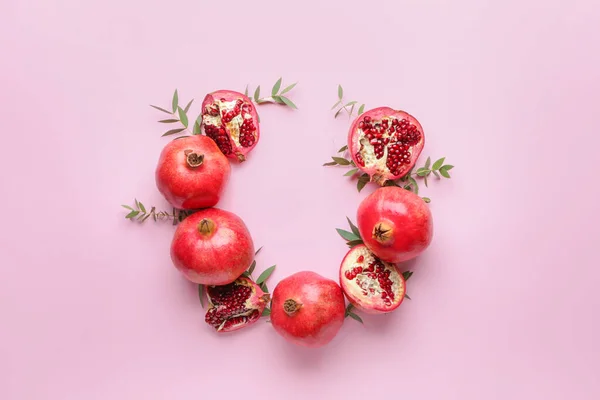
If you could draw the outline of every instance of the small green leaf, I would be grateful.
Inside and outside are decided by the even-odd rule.
[[[446,178],[450,178],[450,176],[447,170],[445,169],[440,169],[439,172],[442,176]]]
[[[341,100],[343,97],[343,89],[341,85],[338,85],[338,98]]]
[[[341,108],[335,113],[334,118],[337,118],[341,113],[343,109],[344,108]]]
[[[345,165],[350,165],[350,161],[344,158],[340,157],[332,157],[333,160],[340,165],[347,166]]]
[[[245,96],[248,96],[248,92],[249,88],[248,85],[246,85],[245,92],[244,91]]]
[[[347,107],[353,105],[357,103],[357,101],[351,101],[347,103],[347,105],[346,103],[344,107]]]
[[[285,104],[285,103],[281,97],[279,96],[272,96],[272,99],[277,103],[281,104]]]
[[[345,316],[347,317],[350,312],[351,312],[354,307],[352,303],[348,304],[348,305],[345,310]]]
[[[357,187],[359,194],[361,191],[366,185],[369,181],[369,176],[368,174],[364,174],[358,179],[357,183]]]
[[[172,103],[172,109],[173,113],[177,110],[178,106],[178,93],[177,89],[176,89],[173,96]]]
[[[432,171],[433,174],[438,178],[440,178],[440,176],[438,172],[439,171]]]
[[[245,277],[250,278],[250,272],[248,271],[244,271],[241,276]]]
[[[285,88],[284,89],[280,94],[284,94],[288,92],[294,88],[297,84],[297,83],[297,82],[290,85]]]
[[[442,166],[445,159],[445,157],[443,157],[434,162],[434,163],[432,167],[432,170],[437,170]]]
[[[417,175],[421,177],[427,176],[431,171],[427,169],[423,168],[419,168],[417,171]]]
[[[332,166],[337,165],[337,162],[333,161],[332,162],[324,163],[323,166]]]
[[[121,206],[131,211],[135,210],[131,207],[127,205],[123,205]]]
[[[352,176],[354,175],[359,171],[358,168],[353,168],[355,169],[352,169],[345,173],[344,176]]]
[[[189,102],[184,109],[185,113],[186,113],[186,115],[189,110],[194,100],[195,99],[190,100]]]
[[[362,239],[359,231],[356,225],[353,224],[351,220],[347,217],[347,220],[351,229],[352,233],[354,233],[358,238]]]
[[[263,282],[263,283],[259,285],[262,291],[266,293],[269,293],[268,287],[267,287],[266,283]]]
[[[186,112],[180,107],[178,107],[178,112],[181,123],[187,128],[188,126],[188,118]]]
[[[157,106],[151,105],[150,106],[158,110],[168,114],[172,114],[172,112],[168,111],[165,109]]]
[[[348,241],[361,240],[361,237],[353,233],[342,229],[336,228],[336,230],[341,237]]]
[[[359,107],[358,111],[358,115],[360,115],[364,112],[365,104],[363,104]]]
[[[361,317],[356,314],[352,312],[349,312],[348,315],[351,318],[361,323],[361,324],[364,323]]]
[[[271,275],[276,267],[276,265],[274,265],[262,272],[258,278],[257,277],[256,283],[260,285],[264,283]]]
[[[177,119],[163,119],[165,120],[160,120],[157,122],[164,123],[175,123],[180,121]]]
[[[413,274],[413,272],[411,271],[406,271],[402,273],[403,277],[405,281],[409,280],[410,278]]]
[[[254,94],[253,98],[254,97],[255,102],[259,103],[260,97],[260,84],[255,90]]]
[[[350,109],[349,113],[349,117],[351,117],[353,113],[355,106],[355,104],[353,104]]]
[[[200,284],[199,284],[198,288],[198,292],[200,301],[202,308],[205,308],[205,290],[204,285]]]
[[[346,243],[350,248],[354,247],[358,245],[364,244],[363,240],[352,240],[354,241],[349,241]]]
[[[138,200],[138,206],[141,211],[145,214],[146,212],[145,206],[140,202]]]
[[[337,153],[341,153],[347,150],[348,150],[348,146],[346,145],[345,145],[337,151],[339,152]]]
[[[263,247],[262,245],[257,251],[256,249],[255,256],[259,254]]]
[[[280,96],[281,100],[288,106],[294,109],[297,109],[297,106],[288,98],[284,96]]]
[[[201,129],[200,126],[197,121],[194,124],[193,128],[193,132],[191,132],[195,135],[197,135],[201,133]]]
[[[262,315],[263,317],[266,316],[270,316],[271,314],[271,310],[269,308],[265,308],[263,311]]]
[[[331,110],[335,109],[337,106],[341,104],[341,100],[338,100],[331,108]]]
[[[416,194],[418,194],[419,190],[418,185],[415,179],[411,176],[410,178],[409,176],[409,181],[412,188],[412,191]]]
[[[423,175],[424,182],[426,187],[428,187],[428,183],[427,176],[426,174],[424,177]]]
[[[452,165],[445,165],[441,167],[441,169],[450,170],[454,168],[454,166]]]
[[[152,214],[146,214],[141,220],[141,222],[145,222],[148,218],[150,218]]]
[[[278,93],[281,86],[282,80],[281,76],[274,85],[271,92],[271,95],[274,96]]]
[[[178,129],[173,129],[168,131],[162,135],[163,137],[179,133],[185,130],[185,128],[176,128]]]
[[[405,293],[404,297],[408,299],[408,300],[412,300],[410,296],[409,295]]]
[[[249,272],[250,276],[254,271],[256,266],[256,261],[254,260],[250,266],[247,272]]]
[[[128,214],[127,214],[125,218],[128,219],[132,219],[137,216],[140,212],[138,211],[132,211]]]
[[[428,157],[425,164],[425,169],[429,169],[430,167],[431,162],[431,158],[429,157]]]

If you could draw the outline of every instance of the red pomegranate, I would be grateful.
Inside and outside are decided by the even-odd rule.
[[[229,163],[212,140],[199,135],[195,135],[174,140],[168,143],[161,152],[155,174],[155,178],[158,189],[170,204],[174,207],[182,209],[195,209],[215,206],[219,200],[230,175],[230,167]]]
[[[357,226],[365,244],[377,257],[386,262],[397,263],[409,260],[421,254],[431,243],[433,232],[432,216],[428,206],[418,195],[402,188],[390,186],[380,188],[365,198],[359,206],[357,213]]]
[[[259,286],[249,278],[241,276],[233,282],[229,284],[221,286],[207,286],[206,293],[209,303],[209,308],[205,317],[205,321],[219,332],[231,332],[248,326],[258,321],[270,299],[270,295],[263,292]]]
[[[307,347],[321,347],[330,342],[336,335],[342,326],[345,315],[345,302],[341,288],[335,281],[325,278],[315,272],[303,271],[294,274],[280,281],[273,293],[271,309],[271,322],[276,331],[290,342]]]
[[[234,281],[249,267],[254,257],[254,244],[246,225],[238,216],[230,212],[215,208],[209,208],[195,213],[183,220],[176,230],[171,245],[171,257],[174,264],[190,281],[200,284],[211,285],[225,285]]]
[[[359,245],[352,248],[346,255],[341,264],[340,271],[340,284],[344,293],[350,302],[358,309],[371,314],[388,313],[396,309],[402,302],[405,295],[405,281],[400,271],[393,265],[380,260],[364,245]]]
[[[260,137],[258,115],[255,107],[250,99],[242,93],[226,90],[221,90],[207,94],[202,104],[202,131],[215,142],[223,154],[241,162],[245,160],[247,155],[256,145]]]
[[[419,122],[412,116],[405,112],[387,107],[379,107],[366,112],[357,117],[351,126],[348,136],[348,145],[349,151],[356,166],[369,175],[371,180],[382,186],[387,180],[393,180],[404,176],[411,170],[420,154],[424,145],[425,139],[423,130]]]

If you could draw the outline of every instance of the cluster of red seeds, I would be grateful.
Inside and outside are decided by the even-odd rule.
[[[232,121],[236,116],[240,114],[241,108],[243,101],[240,99],[238,99],[233,109],[229,111],[223,110],[222,111],[222,118],[223,122],[228,123]],[[222,103],[223,102],[227,101],[225,99],[221,99]]]
[[[240,134],[239,138],[240,144],[244,147],[249,147],[253,145],[256,141],[256,137],[254,133],[256,129],[253,122],[251,118],[246,118],[240,127]]]
[[[217,145],[223,154],[226,155],[231,154],[232,150],[232,145],[223,125],[219,126],[204,124],[204,130],[207,136],[211,138]]]
[[[210,308],[206,314],[205,321],[212,326],[216,328],[226,321],[226,325],[232,325],[246,321],[248,317],[242,316],[231,317],[229,316],[243,314],[249,311],[246,307],[245,304],[252,294],[252,288],[234,282],[230,284],[222,286],[211,286],[207,287],[207,293],[214,307]],[[254,315],[250,315],[249,318],[257,317]],[[259,313],[255,309],[254,312]]]
[[[233,109],[229,110],[219,110],[218,104],[213,104],[205,107],[204,113],[213,116],[219,116],[221,113],[221,121],[224,123],[229,123],[237,116],[241,113],[246,114],[250,113],[252,105],[244,102],[240,99],[238,99]],[[232,145],[228,135],[223,124],[219,126],[207,124],[203,127],[207,136],[211,138],[225,155],[231,154],[232,150]],[[244,118],[242,123],[239,127],[240,132],[239,141],[242,147],[249,147],[255,144],[256,140],[256,128],[251,118]],[[220,101],[224,102],[226,101],[223,97]]]
[[[385,267],[380,260],[375,259],[368,267],[364,268],[360,266],[353,267],[345,272],[346,279],[350,280],[354,280],[358,275],[362,275],[362,282],[365,277],[377,281],[382,290],[381,296],[386,305],[391,305],[391,303],[394,299],[395,295],[392,289],[393,282],[390,278],[391,271]],[[375,294],[375,289],[370,287],[367,293],[366,285],[362,285],[357,278],[357,284],[363,291],[363,295],[371,294],[371,295]],[[364,256],[360,255],[357,260],[357,263],[362,263],[364,260]]]

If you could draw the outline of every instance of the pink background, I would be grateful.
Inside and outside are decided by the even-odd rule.
[[[0,308],[0,399],[198,399],[213,395],[222,398],[282,399],[329,398],[486,399],[600,399],[600,349],[598,245],[598,153],[600,73],[600,7],[597,1],[397,1],[267,2],[22,0],[0,2],[1,155]],[[423,156],[444,157],[455,166],[452,179],[433,183],[422,193],[432,198],[436,238],[427,252],[412,267],[416,272],[407,288],[413,299],[389,316],[364,317],[364,326],[348,319],[338,337],[326,348],[310,351],[288,345],[264,322],[233,335],[219,337],[205,324],[195,289],[173,269],[167,252],[174,228],[168,224],[130,224],[119,205],[137,197],[147,205],[166,206],[155,187],[153,174],[159,151],[167,142],[150,103],[166,106],[176,86],[184,100],[195,97],[194,114],[205,92],[223,88],[243,91],[246,83],[268,89],[280,75],[288,83],[300,81],[291,96],[301,110],[262,106],[262,139],[246,164],[235,168],[221,207],[241,215],[251,230],[257,246],[266,246],[258,259],[260,269],[278,263],[269,287],[291,273],[309,268],[334,279],[346,247],[333,228],[346,226],[345,216],[355,217],[356,206],[372,188],[359,194],[342,170],[320,166],[345,142],[348,118],[334,119],[330,107],[336,100],[336,84],[344,84],[348,99],[405,109],[421,120],[428,140]]]

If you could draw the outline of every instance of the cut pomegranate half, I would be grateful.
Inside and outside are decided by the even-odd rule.
[[[357,167],[370,176],[370,180],[383,186],[387,180],[393,180],[405,176],[413,167],[423,148],[425,140],[423,129],[418,121],[412,116],[406,112],[385,107],[381,107],[367,111],[356,118],[351,127],[348,136],[348,146],[351,156]]]
[[[257,144],[260,136],[257,110],[250,99],[242,93],[226,90],[220,90],[207,94],[202,104],[202,130],[205,135],[213,139],[223,154],[241,162],[245,160],[247,155]]]

